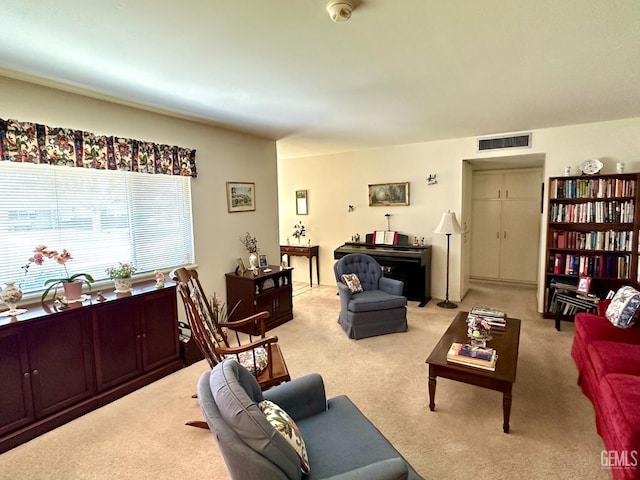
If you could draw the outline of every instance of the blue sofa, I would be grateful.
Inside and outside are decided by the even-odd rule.
[[[234,359],[227,359],[202,375],[198,385],[198,398],[207,422],[217,442],[232,478],[239,480],[292,480],[297,479],[318,480],[420,480],[421,478],[402,456],[380,432],[346,396],[339,396],[326,401],[323,379],[317,374],[308,375],[262,392],[254,377]],[[264,399],[274,402],[288,413],[297,424],[306,445],[310,468],[309,474],[301,474],[299,458],[294,449],[269,423],[257,405]]]

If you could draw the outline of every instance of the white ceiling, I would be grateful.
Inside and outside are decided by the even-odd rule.
[[[0,73],[11,76],[252,133],[277,140],[279,158],[325,154],[387,145],[523,131],[540,128],[640,116],[640,0],[362,0],[347,23],[332,23],[325,10],[326,0],[114,0],[3,0],[0,12]]]

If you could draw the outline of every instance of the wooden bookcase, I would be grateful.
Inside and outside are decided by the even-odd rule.
[[[546,248],[545,302],[544,317],[556,317],[554,293],[564,291],[559,285],[577,286],[580,275],[591,277],[590,292],[602,298],[610,290],[615,290],[623,285],[638,285],[638,246],[640,222],[638,207],[640,174],[624,174],[553,177],[549,178],[549,195],[547,215],[548,226]]]

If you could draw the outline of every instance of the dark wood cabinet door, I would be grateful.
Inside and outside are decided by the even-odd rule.
[[[149,370],[166,363],[171,360],[179,358],[178,325],[176,321],[177,313],[175,290],[167,288],[145,296],[139,305],[142,322],[142,338],[143,366],[144,370]]]
[[[139,325],[138,313],[139,309],[135,308],[135,303],[130,299],[122,299],[122,300],[98,306],[92,310],[93,335],[96,369],[96,384],[98,391],[103,391],[141,374],[143,370],[141,349],[142,335]]]
[[[79,312],[68,312],[54,318],[38,320],[25,325],[33,392],[33,400],[36,416],[40,417],[48,415],[93,395],[95,388],[91,342],[91,327],[88,313]]]
[[[0,330],[0,352],[2,352],[2,359],[0,363],[0,384],[1,388],[0,399],[0,435],[14,430],[33,421],[34,415],[31,385],[31,377],[26,346],[21,325]]]
[[[270,314],[269,319],[265,320],[268,325],[274,317],[275,307],[275,297],[272,290],[267,292],[260,294],[255,297],[255,309],[254,313],[266,311]]]
[[[288,319],[292,318],[292,289],[290,285],[288,285],[277,289],[276,309],[273,315],[278,319]]]

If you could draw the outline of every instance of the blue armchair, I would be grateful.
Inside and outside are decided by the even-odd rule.
[[[373,257],[363,254],[349,254],[339,259],[334,265],[334,271],[341,302],[341,309],[338,321],[350,338],[359,339],[379,335],[407,331],[406,308],[407,298],[402,295],[404,282],[382,276],[382,267]],[[363,291],[359,293],[351,293],[350,289],[341,278],[345,274],[356,274],[361,285]]]
[[[382,434],[345,395],[327,399],[321,375],[311,374],[279,385],[263,392],[253,376],[234,359],[225,359],[210,371],[204,372],[198,384],[198,399],[210,429],[220,449],[232,479],[238,480],[422,480],[422,478]],[[258,406],[264,399],[274,402],[294,420],[306,446],[310,471],[306,475],[301,474],[300,460],[293,447],[273,427]]]

